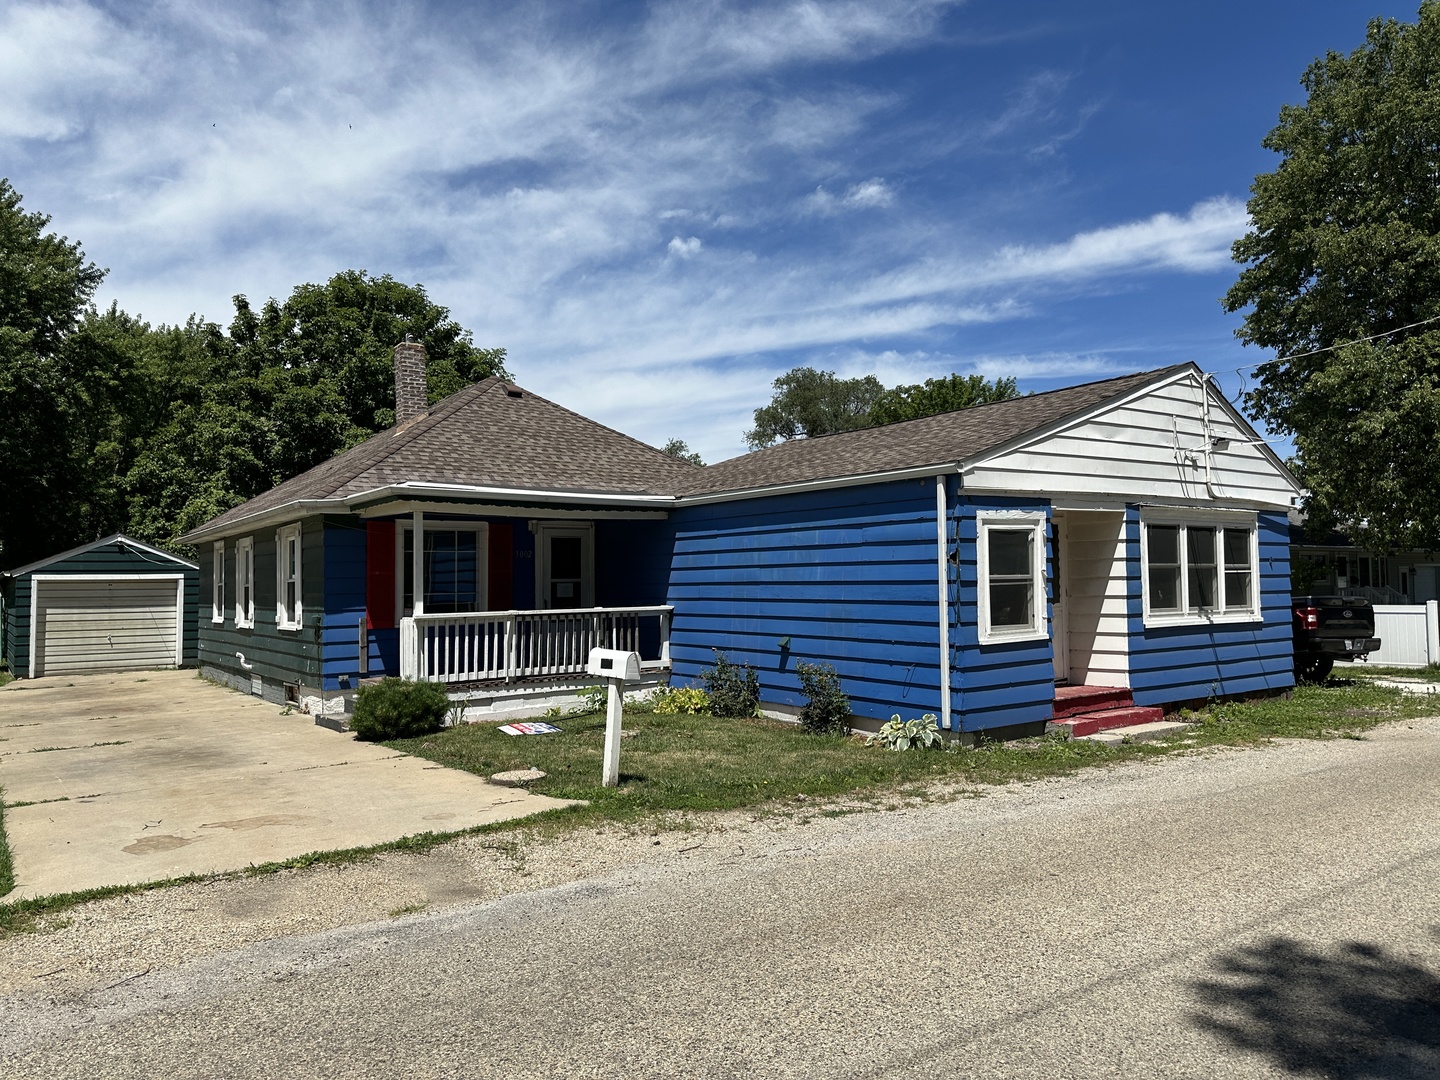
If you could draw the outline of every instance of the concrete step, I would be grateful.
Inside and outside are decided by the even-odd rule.
[[[316,725],[338,732],[347,732],[351,730],[350,724],[351,714],[346,713],[338,714],[321,714],[314,717]]]
[[[1077,737],[1086,741],[1094,741],[1109,744],[1133,743],[1154,741],[1189,729],[1192,725],[1177,721],[1154,721],[1126,727],[1109,729]]]
[[[1133,702],[1128,688],[1092,685],[1056,686],[1052,713],[1056,719],[1103,710],[1130,706]]]
[[[1131,706],[1103,709],[1056,719],[1047,723],[1047,731],[1064,730],[1073,739],[1112,729],[1132,726],[1162,720],[1164,713],[1160,707]]]

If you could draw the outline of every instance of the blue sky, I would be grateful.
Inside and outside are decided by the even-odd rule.
[[[1253,176],[1277,162],[1260,144],[1283,103],[1303,100],[1298,78],[1318,54],[1357,48],[1373,15],[1413,20],[1417,3],[1267,0],[1194,4],[888,0],[800,2],[344,4],[10,3],[0,8],[0,173],[110,273],[97,298],[161,324],[199,315],[228,324],[236,292],[256,302],[352,267],[422,285],[484,344],[506,346],[517,381],[552,399],[655,444],[680,436],[711,461],[743,451],[743,434],[777,374],[801,364],[904,383],[954,372],[1017,376],[1022,390],[1041,390],[1193,359],[1235,395],[1246,385],[1234,370],[1263,358],[1239,345],[1218,300],[1235,276],[1228,245],[1245,229],[1244,199]]]

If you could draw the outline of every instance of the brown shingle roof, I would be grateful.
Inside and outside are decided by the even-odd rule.
[[[870,475],[931,466],[941,469],[975,457],[1194,366],[1186,364],[1008,400],[1003,402],[868,429],[786,442],[701,469],[494,377],[457,392],[408,423],[394,427],[211,520],[181,540],[208,533],[298,501],[342,498],[405,482],[610,496],[700,496]]]
[[[685,478],[690,481],[678,492],[683,495],[701,495],[878,474],[933,465],[939,467],[965,461],[1033,432],[1132,392],[1194,365],[1185,364],[1007,400],[1002,402],[872,428],[785,442],[710,466]]]
[[[699,469],[659,450],[501,380],[492,377],[451,395],[414,420],[387,430],[209,521],[202,528],[204,533],[297,501],[344,497],[406,481],[496,488],[618,495],[657,495],[671,493]]]

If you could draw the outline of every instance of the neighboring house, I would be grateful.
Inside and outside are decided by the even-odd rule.
[[[873,721],[934,711],[951,730],[1034,731],[1052,716],[1057,682],[1123,688],[1141,706],[1283,690],[1291,686],[1287,513],[1299,491],[1291,475],[1197,368],[1188,364],[893,425],[783,444],[706,468],[693,467],[496,378],[423,409],[423,350],[397,346],[398,426],[196,529],[182,539],[200,546],[202,579],[229,599],[200,622],[200,662],[205,673],[277,700],[288,698],[316,712],[339,711],[361,678],[398,673],[447,682],[469,717],[538,711],[574,697],[592,644],[638,650],[650,679],[694,679],[719,650],[759,671],[764,708],[790,714],[801,704],[795,666],[804,661],[834,664],[858,718]]]
[[[23,677],[193,665],[197,659],[196,613],[199,575],[196,564],[133,539],[118,534],[0,574],[0,625],[3,629],[3,656],[12,674]]]
[[[1440,552],[1418,550],[1383,553],[1359,547],[1343,534],[1335,533],[1318,540],[1307,537],[1302,524],[1292,515],[1291,556],[1297,593],[1352,596],[1383,604],[1422,604],[1431,600],[1440,600]]]

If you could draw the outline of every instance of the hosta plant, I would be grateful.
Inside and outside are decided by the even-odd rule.
[[[710,711],[710,699],[704,690],[697,687],[675,687],[657,691],[651,700],[654,713],[662,715],[697,715]]]
[[[866,745],[878,745],[893,751],[903,751],[913,749],[926,749],[939,746],[943,743],[943,736],[939,732],[936,715],[927,713],[918,718],[903,722],[897,713],[875,733],[867,738]]]

